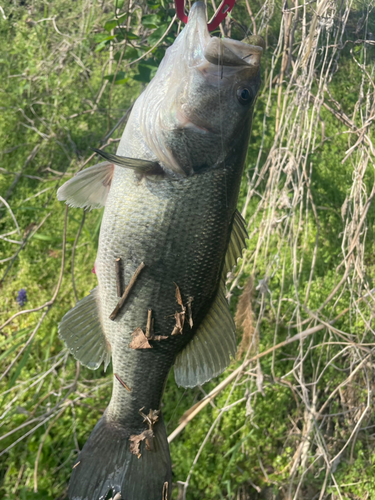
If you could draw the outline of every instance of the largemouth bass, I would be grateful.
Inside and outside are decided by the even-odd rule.
[[[245,245],[246,231],[236,207],[249,138],[253,107],[260,83],[259,67],[262,50],[261,37],[254,37],[247,43],[211,37],[207,29],[205,5],[197,1],[192,7],[187,25],[167,52],[154,78],[136,101],[115,156],[100,150],[106,161],[82,171],[58,189],[58,198],[75,207],[97,208],[105,206],[95,267],[99,285],[65,315],[59,327],[59,333],[75,357],[85,366],[95,369],[112,361],[114,375],[111,401],[78,457],[70,481],[69,498],[73,500],[104,500],[110,491],[125,500],[166,500],[171,498],[171,465],[166,433],[160,409],[161,400],[167,376],[173,364],[177,383],[187,388],[202,384],[223,371],[236,351],[235,327],[224,294],[225,277],[235,264]]]

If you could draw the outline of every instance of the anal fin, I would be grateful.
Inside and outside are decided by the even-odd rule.
[[[106,339],[102,328],[98,306],[97,299],[98,288],[96,287],[89,295],[77,303],[75,307],[66,313],[59,325],[59,335],[64,341],[73,356],[83,365],[91,369],[96,370],[104,361],[104,369],[106,369],[111,359],[110,347]]]

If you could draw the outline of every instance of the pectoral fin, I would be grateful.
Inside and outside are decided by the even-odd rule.
[[[119,156],[94,148],[93,150],[98,154],[108,161],[114,164],[122,167],[131,169],[143,174],[152,172],[161,168],[158,163],[142,159],[135,158],[131,158]]]
[[[236,347],[235,325],[225,295],[225,282],[227,274],[232,270],[246,245],[245,240],[248,237],[244,220],[237,210],[235,211],[231,235],[222,272],[222,278],[218,293],[209,311],[203,320],[193,338],[177,356],[174,367],[175,378],[178,385],[185,387],[193,387],[204,383],[223,372],[230,362],[231,357],[235,357]]]
[[[57,192],[57,197],[59,201],[64,201],[69,205],[73,207],[84,208],[99,208],[104,207],[110,187],[113,175],[114,165],[106,161],[83,170],[76,175],[59,188]]]
[[[65,314],[59,326],[59,335],[64,341],[73,356],[83,365],[91,369],[96,370],[104,361],[104,369],[106,369],[111,359],[110,348],[102,329],[97,299],[97,286],[89,295],[77,303],[75,307]]]

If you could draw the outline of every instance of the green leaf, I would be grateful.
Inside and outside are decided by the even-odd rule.
[[[160,6],[161,5],[159,0],[148,0],[147,3],[148,7],[154,10],[158,9]]]
[[[155,45],[158,41],[164,34],[168,27],[168,24],[163,24],[158,28],[149,36],[147,40],[150,46],[151,46]]]
[[[26,349],[20,361],[14,374],[10,380],[8,384],[8,391],[14,385],[27,361],[30,354],[33,342],[32,340],[31,342]]]
[[[134,76],[133,79],[137,81],[148,83],[153,77],[155,74],[157,70],[157,68],[150,64],[140,64],[139,63],[138,68],[139,73]]]
[[[160,24],[160,18],[155,14],[149,14],[151,15],[147,15],[143,16],[141,21],[142,25],[148,28],[157,28]]]
[[[133,47],[129,45],[128,45],[125,50],[123,57],[124,60],[132,60],[137,58],[141,55],[138,50]],[[120,50],[114,55],[114,59],[118,62],[120,59],[122,52],[122,50]]]
[[[127,13],[126,13],[119,16],[118,17],[110,20],[105,23],[104,28],[106,31],[111,32],[111,30],[117,27],[122,24],[126,17],[127,17]]]
[[[95,52],[99,52],[107,45],[108,41],[107,40],[103,40],[105,41],[99,43],[95,50]]]
[[[95,50],[95,52],[99,52],[108,44],[110,40],[112,40],[116,38],[116,36],[112,35],[108,36],[106,36],[103,40],[98,43],[98,45]]]
[[[129,77],[119,80],[116,80],[114,84],[115,85],[122,85],[128,82],[129,81]]]
[[[112,83],[114,79],[115,81],[115,82],[126,79],[125,78],[125,72],[121,71],[120,71],[116,74],[105,75],[107,76],[103,77],[111,82]]]
[[[115,7],[116,9],[120,9],[122,8],[124,4],[124,0],[115,0]]]
[[[1,342],[0,343],[0,348],[8,343],[21,338],[30,332],[31,332],[32,329],[30,328],[24,328],[20,330],[6,338]],[[1,357],[0,357],[1,360],[3,358]]]
[[[129,30],[129,32],[123,29],[120,31],[116,32],[116,37],[120,42],[120,40],[124,40],[125,38],[128,40],[138,40],[140,37]]]
[[[109,32],[116,27],[117,27],[118,24],[116,19],[112,19],[112,20],[106,22],[104,26],[104,29]]]
[[[113,39],[116,37],[113,35],[109,35],[106,33],[101,33],[94,36],[94,38],[95,42],[98,43],[105,41],[108,41]]]
[[[24,343],[24,341],[21,341],[16,344],[12,346],[1,354],[0,357],[0,361],[1,361],[7,357],[10,354],[18,347]]]

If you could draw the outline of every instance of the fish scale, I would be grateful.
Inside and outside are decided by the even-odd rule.
[[[86,367],[96,370],[103,362],[105,369],[112,359],[114,377],[111,401],[76,460],[69,485],[69,500],[104,500],[108,493],[121,493],[122,500],[170,500],[172,481],[171,463],[165,427],[160,410],[166,380],[172,365],[177,384],[190,387],[203,384],[224,370],[236,352],[235,326],[225,296],[225,279],[241,255],[247,234],[244,222],[236,208],[251,126],[255,98],[260,85],[259,65],[263,42],[257,35],[245,43],[227,39],[211,38],[208,32],[204,4],[196,1],[192,7],[187,25],[167,52],[154,78],[134,105],[116,154],[96,150],[106,161],[82,171],[58,189],[58,198],[75,207],[94,208],[105,206],[95,267],[99,285],[62,318],[58,333],[75,357]],[[150,309],[152,313],[154,331],[148,341],[152,348],[135,347],[133,333],[144,337]],[[120,257],[122,290],[134,279],[133,286],[121,308],[117,291],[118,272],[114,264]],[[177,289],[181,295],[182,305],[176,297]],[[145,266],[135,275],[142,262]],[[167,337],[158,340],[153,335]]]
[[[119,169],[115,174],[109,199],[114,198],[103,218],[98,257],[96,262],[104,326],[112,351],[113,369],[132,389],[131,393],[126,392],[120,384],[115,382],[112,397],[107,412],[108,416],[127,423],[143,424],[137,410],[146,406],[147,410],[159,408],[165,379],[176,355],[194,334],[217,289],[223,264],[223,254],[228,242],[230,226],[235,207],[235,199],[230,200],[224,191],[228,188],[230,193],[236,193],[233,184],[237,177],[233,168],[224,171],[220,169],[177,181],[156,181],[150,186],[150,182],[137,180],[134,174]],[[138,326],[145,330],[148,309],[152,309],[156,333],[170,336],[175,323],[174,312],[180,309],[176,301],[174,283],[178,284],[184,299],[193,297],[192,307],[194,322],[193,330],[185,323],[184,334],[153,343],[153,349],[136,352],[128,347],[131,340],[131,334]],[[142,260],[146,265],[120,315],[113,321],[107,319],[118,302],[114,262],[117,257],[121,257],[125,270],[125,284],[129,280]],[[143,366],[147,367],[147,377],[152,381],[146,379]],[[209,214],[203,222],[200,214]],[[115,229],[120,227],[127,229],[120,232]],[[157,234],[158,244],[152,244]],[[210,187],[207,196],[207,183]],[[165,236],[160,240],[160,233]]]

